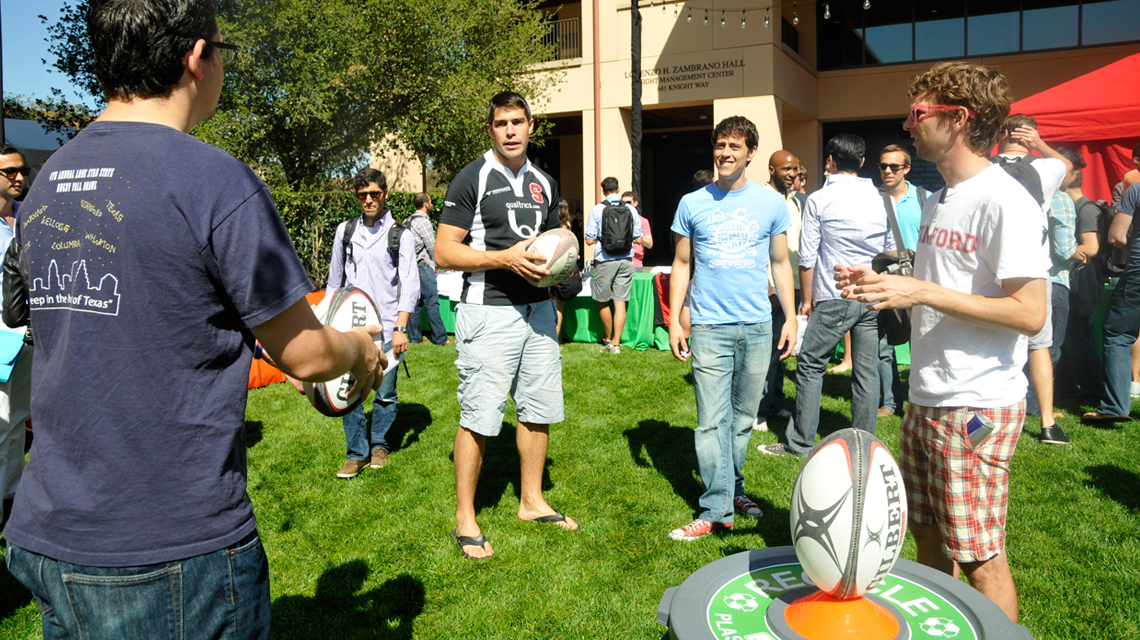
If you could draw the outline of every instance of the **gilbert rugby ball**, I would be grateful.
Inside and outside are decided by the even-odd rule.
[[[795,483],[791,500],[790,521],[794,549],[807,576],[824,592],[836,598],[847,599],[861,596],[877,585],[896,563],[904,540],[907,518],[907,506],[901,471],[886,447],[872,435],[864,431],[849,428],[836,432],[821,442],[804,464]]]
[[[329,292],[313,311],[322,323],[343,332],[356,328],[371,325],[383,326],[376,307],[368,295],[358,287],[349,286]],[[354,381],[350,373],[329,381],[316,383],[304,382],[303,386],[306,396],[311,404],[323,415],[331,417],[340,417],[346,415],[362,403],[367,394],[357,393],[351,396],[346,396]],[[383,330],[373,340],[383,344]]]
[[[550,271],[548,275],[534,285],[542,288],[555,286],[566,279],[577,266],[579,247],[577,240],[573,233],[565,229],[558,228],[543,233],[527,248],[528,252],[540,254],[548,260],[542,265]]]

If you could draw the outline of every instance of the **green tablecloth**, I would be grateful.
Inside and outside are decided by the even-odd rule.
[[[668,350],[668,333],[666,327],[654,327],[654,279],[651,273],[634,273],[630,300],[627,306],[627,315],[621,341],[622,345],[639,350],[655,347],[662,350]],[[563,313],[562,338],[575,342],[600,343],[602,330],[596,302],[589,296],[580,296],[564,304]],[[458,303],[447,297],[440,296],[440,315],[446,329],[449,333],[454,333],[455,312]],[[421,314],[423,330],[430,331],[425,314]]]

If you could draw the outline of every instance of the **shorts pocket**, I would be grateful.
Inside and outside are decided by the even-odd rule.
[[[179,640],[183,637],[182,584],[182,569],[179,564],[154,571],[132,575],[90,575],[62,572],[61,577],[82,638],[138,638]]]

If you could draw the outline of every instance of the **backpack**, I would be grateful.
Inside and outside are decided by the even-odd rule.
[[[601,231],[601,242],[603,250],[612,256],[628,253],[632,248],[633,233],[632,226],[633,222],[631,210],[623,203],[614,204],[605,200],[606,205],[602,212]]]
[[[1109,278],[1122,276],[1128,262],[1130,246],[1136,234],[1136,222],[1135,217],[1128,231],[1128,246],[1122,248],[1112,245],[1109,241],[1109,231],[1117,210],[1111,205],[1103,200],[1098,200],[1094,204],[1099,208],[1097,230],[1098,242],[1101,248],[1094,259],[1102,282]]]
[[[1021,184],[1037,202],[1040,207],[1045,206],[1044,192],[1040,176],[1031,165],[1038,157],[1028,154],[1016,160],[1009,159],[999,155],[990,158],[991,163],[998,164],[1011,176]]]
[[[363,220],[362,215],[349,220],[346,224],[342,242],[342,275],[340,287],[344,287],[346,283],[347,272],[346,267],[349,261],[353,261],[351,239],[358,225]],[[393,265],[398,267],[400,243],[402,234],[408,230],[406,226],[394,221],[388,232],[388,252]],[[397,300],[400,294],[400,284],[398,270],[396,272]]]

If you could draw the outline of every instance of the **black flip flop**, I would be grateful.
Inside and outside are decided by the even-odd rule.
[[[1105,414],[1094,412],[1083,414],[1081,421],[1087,424],[1101,424],[1108,423],[1127,422],[1131,420],[1130,416],[1123,415]]]
[[[458,536],[457,529],[453,529],[450,533],[450,535],[456,543],[458,548],[463,556],[472,561],[485,560],[490,556],[479,558],[469,555],[462,549],[467,546],[474,546],[483,548],[488,541],[483,534],[474,537],[468,536]]]
[[[566,522],[567,520],[566,516],[560,512],[555,511],[555,513],[550,515],[542,516],[526,521],[533,523],[555,523]],[[577,527],[573,529],[569,529],[560,526],[559,528],[568,531],[577,531],[581,529],[581,522],[575,521]]]

